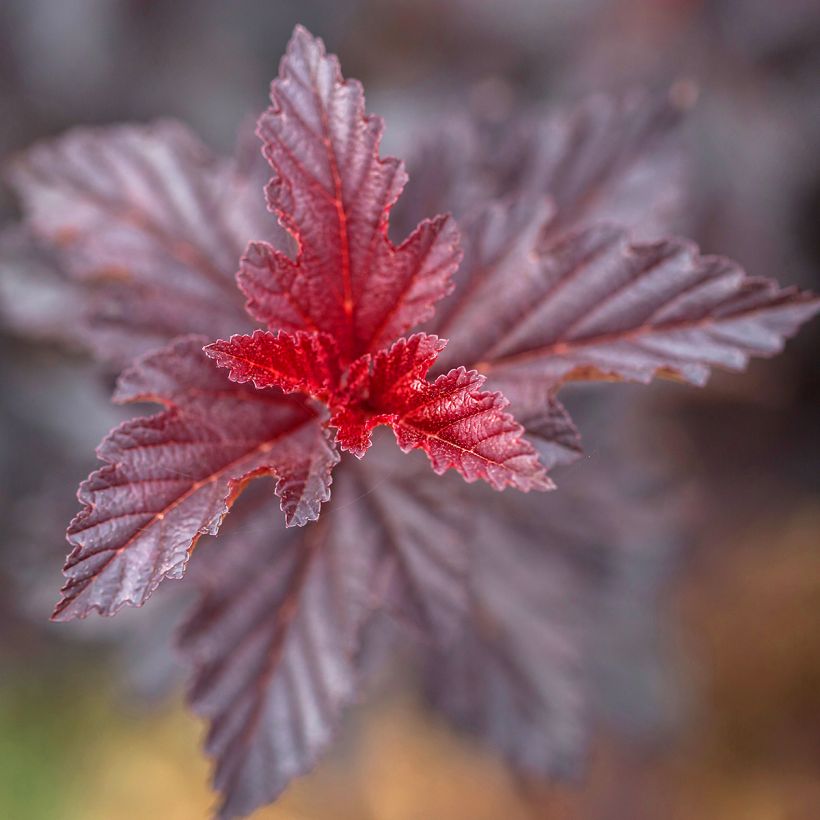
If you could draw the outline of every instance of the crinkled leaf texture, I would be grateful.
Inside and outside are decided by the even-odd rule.
[[[791,288],[781,289],[773,281],[748,277],[738,265],[722,257],[702,256],[689,241],[665,240],[649,244],[635,244],[623,230],[603,225],[567,236],[537,259],[526,296],[512,294],[499,305],[492,331],[473,352],[483,369],[502,381],[539,381],[551,387],[568,380],[619,379],[646,383],[659,374],[699,385],[706,382],[711,366],[740,371],[752,356],[770,356],[780,351],[786,338],[817,311],[820,304],[815,296]]]
[[[686,167],[680,129],[684,114],[693,101],[693,89],[684,83],[672,87],[666,94],[650,94],[636,90],[620,94],[593,94],[572,106],[527,111],[513,115],[497,125],[447,116],[436,131],[427,126],[417,138],[418,149],[410,161],[410,180],[407,192],[398,205],[400,225],[412,223],[431,211],[452,211],[463,228],[486,209],[488,202],[549,199],[557,215],[549,230],[553,235],[604,221],[618,223],[643,240],[652,240],[681,229],[685,190]]]
[[[303,402],[274,391],[264,391],[233,384],[211,366],[201,350],[204,338],[186,338],[140,361],[122,376],[116,396],[121,401],[153,401],[167,408],[158,414],[125,422],[104,440],[97,453],[106,464],[81,485],[78,498],[86,505],[69,526],[68,536],[73,548],[65,567],[66,582],[54,618],[65,620],[86,615],[93,610],[110,615],[126,604],[141,605],[165,577],[180,578],[199,535],[215,533],[246,480],[265,473],[277,476],[276,490],[288,524],[302,525],[318,516],[320,504],[329,498],[330,471],[338,460],[315,411]]]
[[[529,416],[533,399],[542,407],[544,397],[569,380],[625,380],[646,383],[658,374],[702,386],[712,366],[741,370],[752,356],[770,356],[782,350],[783,342],[820,308],[817,297],[793,288],[780,289],[774,281],[749,277],[738,265],[723,257],[703,256],[691,242],[672,239],[649,243],[634,243],[626,232],[611,225],[596,225],[549,241],[542,232],[550,223],[549,208],[534,212],[525,200],[504,207],[498,204],[486,212],[467,241],[467,254],[456,293],[430,328],[436,333],[449,334],[449,344],[436,366],[442,369],[457,361],[469,363],[489,376],[492,385],[504,390],[516,415]]]
[[[401,450],[422,449],[427,453],[435,472],[440,474],[453,467],[469,482],[483,479],[499,490],[510,485],[522,490],[551,488],[533,447],[523,436],[523,429],[504,409],[508,402],[499,394],[479,390],[485,378],[476,372],[457,368],[429,383],[425,376],[445,344],[435,336],[417,334],[371,356],[367,354],[352,363],[344,378],[337,365],[338,349],[329,334],[255,332],[252,336],[238,336],[206,346],[206,353],[229,370],[230,380],[241,383],[252,381],[257,388],[280,388],[286,392],[301,391],[328,403],[340,447],[362,457],[368,448],[373,427],[383,423],[392,426]]]
[[[268,188],[268,204],[298,244],[295,262],[266,244],[252,243],[243,259],[238,281],[248,298],[249,311],[272,329],[328,332],[336,341],[342,360],[347,363],[370,350],[378,350],[431,315],[434,303],[451,289],[450,278],[460,259],[457,228],[449,216],[424,221],[396,248],[387,237],[389,214],[407,179],[403,166],[397,159],[378,157],[383,124],[380,118],[365,115],[363,87],[355,80],[343,80],[336,57],[325,53],[323,42],[297,26],[271,88],[271,108],[259,119],[258,132],[275,176]]]
[[[356,538],[324,522],[297,534],[276,533],[269,525],[234,533],[221,562],[222,577],[204,597],[182,631],[181,648],[196,671],[189,695],[192,708],[211,722],[205,749],[216,761],[214,785],[223,795],[220,817],[244,816],[278,796],[292,778],[312,768],[319,753],[328,745],[343,708],[355,698],[358,681],[357,659],[361,631],[373,610],[373,579],[380,542],[357,533]],[[339,497],[349,502],[343,487]]]

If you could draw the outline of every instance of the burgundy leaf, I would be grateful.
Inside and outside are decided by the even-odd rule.
[[[23,202],[29,228],[58,251],[61,264],[88,290],[91,300],[86,310],[97,349],[104,358],[122,361],[186,332],[228,335],[249,326],[234,280],[240,254],[249,239],[267,237],[283,248],[283,235],[265,214],[259,198],[263,179],[239,170],[234,164],[216,158],[182,126],[169,121],[145,126],[129,125],[75,130],[55,140],[36,145],[18,158],[8,174]]]
[[[319,523],[288,534],[271,529],[266,517],[257,516],[220,536],[218,557],[210,562],[206,593],[181,635],[183,652],[195,671],[190,697],[194,709],[211,721],[206,750],[216,759],[215,785],[223,795],[222,817],[241,816],[274,799],[290,779],[309,770],[328,743],[345,706],[353,700],[361,673],[359,657],[363,632],[373,608],[379,604],[444,647],[459,635],[467,605],[464,580],[467,556],[465,538],[472,530],[456,511],[437,502],[435,483],[428,481],[420,493],[393,473],[405,470],[404,458],[381,446],[370,468],[356,463],[340,467],[333,498]]]
[[[358,519],[335,501],[330,508],[331,516],[330,525],[344,532],[346,538],[357,538],[363,532],[382,547],[377,585],[379,599],[391,614],[425,640],[440,646],[449,646],[462,635],[464,618],[468,608],[466,579],[470,560],[470,546],[475,535],[476,523],[439,493],[439,479],[431,475],[427,466],[399,453],[387,439],[377,437],[373,450],[365,461],[348,464],[343,477],[356,488],[356,503],[361,511]]]
[[[548,196],[558,215],[551,229],[553,235],[599,222],[615,222],[636,231],[641,238],[653,239],[678,229],[684,196],[685,162],[679,133],[682,116],[693,102],[693,89],[679,83],[663,96],[636,91],[618,95],[594,94],[571,106],[515,113],[497,126],[476,120],[455,122],[449,116],[439,132],[419,134],[419,149],[411,162],[408,189],[398,206],[403,225],[434,211],[452,211],[464,229],[491,200],[523,199],[533,202]],[[469,238],[464,249],[469,253]]]
[[[669,492],[658,493],[653,480],[651,498],[635,479],[634,460],[623,460],[623,430],[610,405],[603,414],[610,424],[603,446],[618,442],[618,462],[584,462],[565,472],[560,491],[545,496],[499,495],[439,479],[440,489],[462,520],[472,521],[469,587],[469,615],[460,638],[444,651],[433,647],[428,656],[427,689],[434,705],[459,727],[480,739],[521,773],[542,778],[576,776],[585,755],[588,730],[610,705],[623,711],[607,717],[625,721],[623,681],[627,679],[631,692],[651,697],[638,682],[655,670],[647,631],[655,624],[659,567],[669,560],[669,547],[649,511],[663,509],[667,523],[670,516]],[[416,485],[425,483],[424,473],[413,476]],[[633,402],[628,419],[634,425]]]
[[[447,350],[439,357],[437,369],[441,371],[463,364],[474,365],[497,336],[499,328],[514,323],[518,310],[529,302],[538,272],[538,258],[536,252],[540,236],[549,220],[554,217],[554,209],[547,200],[521,197],[516,199],[493,202],[469,222],[465,234],[465,257],[456,277],[456,290],[440,307],[435,317],[429,324],[431,331],[448,339]]]
[[[206,354],[215,361],[218,366],[229,368],[229,378],[238,383],[252,382],[257,388],[278,387],[287,393],[302,392],[326,401],[334,393],[340,377],[338,365],[338,351],[332,337],[323,333],[308,333],[301,331],[292,334],[282,331],[276,334],[257,329],[251,336],[234,335],[227,341],[218,341],[204,347]]]
[[[520,541],[502,521],[491,523],[478,547],[475,588],[471,600],[471,619],[461,639],[445,652],[431,652],[427,686],[433,705],[453,721],[456,726],[475,735],[522,773],[542,777],[575,775],[586,746],[589,706],[584,653],[583,586],[567,559],[548,553],[542,536],[541,556],[530,548],[535,542]]]
[[[378,349],[431,315],[434,303],[448,292],[450,276],[460,260],[457,228],[448,216],[422,222],[400,246],[395,247],[387,237],[389,212],[404,186],[406,175],[399,160],[379,157],[382,120],[365,114],[363,90],[357,81],[343,81],[336,57],[326,55],[323,43],[298,26],[271,89],[271,107],[260,119],[258,129],[266,155],[276,174],[268,189],[269,205],[299,244],[296,261],[262,243],[251,244],[242,263],[239,282],[248,297],[250,313],[274,329],[322,331],[332,334],[346,362],[367,351]]]
[[[784,340],[820,309],[818,298],[792,288],[780,289],[773,281],[748,277],[738,265],[722,257],[701,256],[691,242],[667,240],[652,244],[633,244],[622,230],[600,226],[569,236],[543,254],[530,281],[529,299],[518,298],[500,309],[493,342],[485,347],[478,366],[505,386],[536,379],[553,386],[567,379],[612,378],[646,382],[657,374],[673,376],[699,386],[705,382],[712,365],[740,371],[752,356],[770,356],[782,350]]]
[[[68,536],[73,548],[65,566],[66,582],[54,618],[65,620],[86,615],[93,610],[112,615],[125,604],[141,605],[165,577],[180,578],[191,551],[201,534],[214,534],[245,482],[258,474],[277,475],[276,491],[288,524],[302,525],[318,516],[319,505],[329,497],[330,471],[339,458],[328,442],[315,412],[300,402],[283,397],[280,393],[238,386],[218,377],[201,352],[201,338],[186,339],[138,363],[125,377],[119,398],[161,401],[169,408],[158,414],[125,422],[104,440],[97,453],[107,465],[93,473],[80,489],[79,497],[85,507],[69,526]]]
[[[548,471],[557,466],[569,465],[582,457],[583,452],[580,435],[568,412],[556,398],[550,397],[543,402],[531,407],[529,413],[516,407],[516,418],[526,430],[528,438],[536,448],[541,462]]]
[[[25,337],[61,342],[73,347],[85,347],[86,340],[78,329],[85,309],[81,293],[64,275],[54,254],[21,226],[14,225],[0,230],[0,322],[3,328]]]
[[[193,708],[211,722],[205,749],[216,761],[214,784],[223,796],[219,817],[243,816],[276,798],[292,778],[309,770],[330,741],[344,709],[355,697],[360,633],[371,612],[374,597],[371,580],[380,544],[367,534],[368,523],[342,485],[337,500],[344,505],[351,529],[346,531],[324,521],[296,534],[285,534],[267,525],[231,533],[220,580],[208,591],[184,629],[181,641],[183,652],[196,671],[189,697]]]
[[[635,91],[619,95],[594,94],[566,109],[529,117],[520,128],[504,129],[505,141],[495,156],[505,182],[505,190],[515,194],[548,195],[555,206],[557,218],[550,229],[552,235],[600,222],[613,222],[628,228],[641,239],[655,239],[671,230],[678,230],[684,190],[685,166],[679,131],[681,118],[695,100],[697,90],[684,83],[678,83],[662,96]]]

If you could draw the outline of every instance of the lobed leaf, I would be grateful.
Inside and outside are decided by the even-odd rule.
[[[227,341],[220,340],[205,346],[205,352],[220,367],[229,368],[229,379],[238,383],[252,382],[258,388],[278,387],[286,393],[301,392],[326,401],[335,391],[340,378],[337,347],[332,337],[324,333],[307,333],[301,330],[293,334],[282,331],[275,333],[258,330],[251,335],[234,335]]]
[[[326,331],[337,341],[342,358],[348,363],[363,353],[378,349],[431,315],[434,303],[448,293],[451,274],[459,263],[458,231],[449,216],[424,221],[396,248],[387,237],[389,214],[407,179],[402,164],[394,158],[379,158],[382,120],[365,114],[363,90],[357,81],[343,80],[336,57],[327,55],[322,42],[297,26],[271,88],[271,108],[259,119],[258,132],[275,175],[268,188],[268,203],[299,247],[295,261],[265,243],[252,243],[243,259],[238,281],[248,298],[249,312],[272,329]]]
[[[342,448],[350,450],[361,458],[369,445],[371,431],[378,423],[391,425],[401,450],[423,449],[436,472],[440,474],[451,468],[456,469],[469,483],[482,478],[499,490],[511,485],[523,491],[552,488],[534,449],[523,437],[523,429],[504,409],[509,402],[498,392],[479,391],[485,378],[474,371],[454,370],[431,382],[426,380],[427,372],[444,346],[442,340],[427,334],[416,334],[408,339],[400,339],[388,350],[381,350],[371,358],[367,355],[352,366],[348,392],[340,397],[340,405],[331,416],[331,424],[338,428],[337,440]]]
[[[679,228],[685,196],[685,164],[680,129],[684,114],[694,100],[696,89],[679,82],[664,95],[635,91],[619,94],[593,94],[572,105],[516,112],[497,126],[473,118],[453,121],[449,116],[438,131],[420,133],[406,194],[399,203],[401,224],[407,224],[430,212],[452,210],[463,228],[479,216],[489,202],[550,200],[557,217],[549,229],[554,236],[600,222],[614,222],[635,231],[641,239],[655,239]],[[470,238],[465,239],[464,248],[469,254]]]
[[[425,451],[435,472],[441,474],[453,467],[470,483],[481,478],[498,490],[510,485],[522,491],[551,489],[554,485],[547,477],[532,445],[523,438],[524,429],[503,409],[509,403],[500,393],[480,391],[485,379],[475,371],[459,368],[439,377],[406,406],[391,423],[399,446],[405,452],[417,448]]]
[[[331,739],[345,707],[354,699],[358,682],[357,659],[361,632],[371,613],[374,597],[369,581],[376,565],[374,552],[380,545],[358,533],[351,538],[322,523],[288,536],[267,525],[234,533],[226,548],[224,577],[206,593],[182,631],[181,649],[196,673],[188,696],[193,709],[210,721],[206,750],[215,760],[214,786],[223,794],[219,817],[243,816],[276,798],[292,778],[309,770]]]
[[[782,350],[783,341],[818,310],[817,298],[791,288],[781,289],[772,281],[748,277],[740,267],[726,258],[700,255],[693,244],[671,238],[654,243],[634,243],[623,229],[603,224],[568,235],[538,250],[534,242],[543,212],[529,211],[524,201],[508,207],[496,205],[475,225],[483,240],[468,241],[467,270],[457,292],[458,299],[446,307],[441,321],[433,326],[436,332],[450,334],[449,346],[437,364],[439,369],[464,360],[486,373],[509,396],[517,412],[520,393],[538,384],[543,393],[570,379],[623,379],[648,383],[657,374],[676,377],[697,385],[704,383],[712,366],[741,370],[752,356],[768,356]]]
[[[66,584],[53,617],[60,620],[83,617],[93,610],[112,615],[125,604],[142,605],[165,577],[180,578],[192,549],[202,534],[215,534],[245,482],[261,473],[277,476],[276,490],[288,525],[301,525],[317,517],[320,504],[329,498],[330,472],[338,460],[314,411],[302,403],[275,392],[237,386],[217,376],[201,352],[202,339],[186,339],[140,362],[125,376],[119,399],[160,400],[168,409],[153,416],[131,420],[114,430],[101,444],[97,455],[107,463],[80,486],[79,499],[85,506],[68,528],[68,538],[73,547],[65,565]]]
[[[770,356],[780,351],[786,338],[820,309],[818,298],[791,288],[780,289],[773,281],[748,277],[740,267],[726,258],[700,255],[691,242],[666,240],[650,244],[634,244],[622,230],[602,225],[569,236],[544,253],[533,272],[528,300],[511,300],[500,309],[491,342],[485,345],[479,366],[504,385],[535,379],[548,386],[572,379],[622,379],[646,383],[659,373],[702,386],[713,366],[740,371],[752,356]]]
[[[272,529],[263,515],[246,516],[240,529],[227,528],[211,566],[206,591],[181,634],[181,648],[194,673],[189,698],[194,709],[210,721],[206,749],[216,762],[214,784],[222,794],[221,817],[244,815],[275,798],[292,778],[310,769],[333,736],[345,707],[354,700],[362,674],[363,630],[371,624],[373,610],[381,605],[443,646],[457,638],[466,609],[464,530],[456,529],[457,510],[439,509],[429,484],[418,494],[412,485],[394,486],[387,471],[404,464],[384,463],[377,457],[369,469],[357,463],[341,466],[332,501],[319,523],[288,534]]]

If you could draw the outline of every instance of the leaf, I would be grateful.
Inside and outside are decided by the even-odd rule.
[[[124,422],[102,442],[97,454],[106,464],[81,485],[78,498],[85,506],[69,526],[68,537],[73,547],[65,565],[66,582],[54,618],[62,620],[85,616],[93,610],[112,615],[125,604],[142,605],[165,577],[180,578],[191,551],[201,534],[214,535],[245,482],[259,474],[277,475],[276,489],[288,525],[301,525],[317,517],[320,504],[329,497],[330,471],[338,460],[313,410],[276,392],[239,387],[221,378],[201,352],[202,338],[188,338],[146,358],[125,375],[118,394],[120,400],[160,400],[168,409],[155,415]]]
[[[227,341],[219,340],[205,347],[206,354],[216,362],[217,366],[229,368],[229,378],[236,383],[252,382],[257,388],[278,387],[287,393],[301,392],[326,401],[336,390],[340,377],[338,365],[338,351],[332,337],[323,333],[310,334],[302,331],[291,334],[281,331],[276,334],[257,329],[251,336],[234,335]]]
[[[557,466],[565,466],[571,464],[583,456],[583,451],[579,432],[564,406],[555,397],[549,397],[544,401],[530,406],[529,413],[516,407],[516,418],[526,431],[529,439],[536,448],[541,462],[548,471]]]
[[[679,130],[683,116],[693,101],[693,89],[679,83],[663,95],[636,91],[615,95],[595,93],[572,105],[514,112],[497,127],[477,119],[455,121],[449,116],[437,131],[418,134],[416,155],[410,162],[410,182],[399,206],[402,225],[431,212],[452,210],[463,228],[471,223],[490,201],[550,201],[558,217],[550,229],[556,235],[600,222],[613,222],[637,232],[640,238],[655,239],[672,230],[679,230],[684,196],[686,171]],[[465,240],[465,252],[469,253],[469,239]]]
[[[76,129],[52,141],[40,143],[18,157],[7,175],[25,205],[26,225],[43,241],[52,245],[78,292],[88,293],[87,321],[98,354],[121,363],[184,333],[228,334],[250,327],[233,280],[239,257],[249,238],[268,238],[285,249],[284,234],[265,217],[259,196],[263,180],[230,162],[215,158],[184,126],[168,121],[149,124]]]
[[[347,507],[334,503],[330,508],[332,516],[329,524],[354,539],[365,533],[382,547],[377,585],[379,599],[390,614],[424,640],[446,648],[461,638],[468,602],[466,582],[476,524],[440,493],[439,479],[431,475],[425,463],[399,453],[387,439],[376,436],[373,449],[366,460],[346,463],[343,479],[356,489],[355,504],[360,508],[359,517],[347,515]]]
[[[448,216],[425,221],[397,248],[387,239],[389,212],[407,180],[402,164],[395,159],[378,157],[383,124],[379,118],[365,115],[363,91],[358,81],[343,81],[336,57],[325,54],[323,43],[298,26],[271,88],[271,108],[260,118],[258,129],[265,153],[276,175],[268,187],[269,205],[299,245],[295,261],[263,243],[252,243],[242,261],[239,282],[248,299],[249,312],[272,329],[326,331],[337,341],[342,359],[347,362],[371,350],[377,350],[431,315],[434,303],[448,292],[450,276],[460,260],[457,228]]]
[[[576,577],[571,564],[559,555],[533,552],[534,542],[519,541],[500,518],[502,523],[492,522],[479,544],[477,588],[471,598],[471,620],[461,639],[445,652],[431,652],[428,670],[428,692],[433,704],[459,728],[474,734],[519,771],[539,778],[575,776],[586,748],[589,707],[587,691],[582,582]]]
[[[636,91],[615,95],[596,93],[567,108],[529,117],[519,128],[504,129],[504,142],[495,155],[507,191],[517,196],[548,196],[554,204],[557,218],[550,228],[552,236],[601,222],[613,222],[630,229],[639,239],[655,239],[679,227],[684,196],[686,167],[680,139],[680,125],[684,114],[696,99],[696,90],[681,82],[662,95]]]
[[[204,596],[182,632],[180,648],[195,672],[189,698],[193,708],[211,722],[205,748],[216,759],[215,786],[224,796],[220,817],[243,815],[274,799],[292,778],[310,769],[333,735],[345,707],[354,699],[362,673],[362,632],[371,622],[376,606],[383,604],[444,647],[456,638],[465,612],[466,530],[458,531],[451,525],[458,512],[438,507],[429,481],[420,495],[392,473],[405,470],[404,458],[393,455],[394,448],[377,447],[377,457],[368,468],[358,463],[340,465],[332,499],[320,522],[288,534],[275,530],[258,510],[237,529],[228,524],[209,566],[210,577]]]
[[[358,682],[357,659],[361,632],[374,605],[371,577],[376,566],[374,551],[381,546],[363,534],[355,524],[353,532],[344,533],[323,521],[295,534],[284,534],[266,524],[232,533],[225,547],[222,576],[205,595],[182,632],[181,647],[195,674],[189,697],[193,709],[211,721],[205,748],[216,761],[214,784],[223,796],[219,817],[240,817],[275,799],[292,778],[309,770],[331,739],[345,707],[354,699]],[[344,486],[339,487],[339,498],[344,505],[351,501]],[[348,507],[346,515],[360,516],[356,506]]]
[[[818,298],[791,288],[780,289],[773,281],[748,277],[738,265],[723,257],[701,256],[691,242],[667,240],[651,244],[633,244],[622,230],[601,226],[570,236],[543,255],[527,304],[518,304],[513,321],[499,323],[495,341],[484,351],[482,368],[504,384],[535,378],[552,385],[568,379],[611,378],[647,382],[656,375],[670,375],[696,385],[704,384],[713,365],[736,371],[744,368],[751,356],[770,356],[782,350],[784,340],[820,309]]]
[[[459,368],[439,377],[424,391],[424,395],[400,414],[392,424],[400,448],[405,452],[415,448],[424,449],[434,470],[438,475],[453,467],[470,483],[482,478],[498,491],[509,485],[523,491],[552,489],[552,483],[546,476],[533,448],[523,437],[524,428],[502,409],[509,403],[500,393],[481,391],[485,378],[476,372]]]
[[[427,329],[449,340],[447,348],[438,361],[437,370],[442,371],[462,364],[475,365],[497,337],[500,327],[513,324],[518,311],[529,302],[538,273],[538,258],[536,251],[543,228],[554,215],[554,209],[546,199],[534,199],[528,197],[492,202],[468,223],[465,235],[465,258],[456,276],[456,287],[453,293],[441,306]]]
[[[399,415],[407,408],[409,402],[416,401],[427,388],[425,376],[445,344],[443,340],[427,334],[415,334],[408,339],[398,339],[390,349],[377,352],[374,356],[366,355],[355,361],[349,369],[345,385],[337,401],[340,406],[334,407],[330,423],[337,428],[337,441],[342,449],[362,458],[370,445],[372,430],[379,424],[395,424]]]
[[[424,378],[443,346],[442,340],[427,334],[416,334],[408,339],[400,339],[388,350],[379,352],[372,358],[372,367],[366,367],[352,380],[351,391],[360,393],[359,402],[367,411],[359,411],[354,399],[347,397],[342,412],[335,412],[330,422],[339,428],[339,440],[343,447],[350,447],[350,442],[368,443],[370,430],[377,423],[387,423],[393,428],[399,447],[405,452],[419,448],[426,453],[435,472],[441,474],[453,467],[469,482],[483,479],[499,490],[509,485],[524,491],[552,488],[532,446],[523,438],[523,429],[504,409],[509,402],[499,393],[480,391],[485,378],[478,373],[459,368],[441,376],[431,383]]]
[[[425,653],[427,691],[433,705],[459,728],[467,732],[504,757],[519,774],[541,778],[577,777],[586,754],[589,733],[602,714],[622,725],[630,720],[623,703],[625,693],[632,712],[646,708],[644,703],[633,709],[635,691],[648,698],[646,679],[657,672],[650,635],[657,622],[658,566],[670,559],[668,536],[670,493],[657,491],[658,480],[652,482],[650,494],[635,486],[634,458],[624,459],[623,430],[617,427],[605,433],[617,446],[617,461],[588,461],[565,472],[560,490],[547,496],[499,495],[440,479],[438,492],[462,518],[472,521],[468,615],[461,637],[443,651],[434,646]],[[664,509],[665,537],[646,512]],[[634,425],[634,402],[628,419]]]
[[[468,482],[483,478],[500,490],[509,485],[523,490],[551,488],[533,448],[523,437],[523,429],[503,409],[508,402],[499,394],[479,391],[485,379],[474,371],[455,370],[431,383],[424,379],[444,343],[436,337],[423,334],[397,340],[391,348],[355,360],[343,377],[337,367],[333,339],[326,334],[256,332],[253,336],[232,337],[230,341],[219,341],[205,348],[219,366],[229,368],[230,379],[239,382],[253,381],[258,388],[277,386],[288,392],[302,391],[327,403],[331,414],[330,424],[338,429],[337,444],[361,458],[370,445],[371,431],[379,424],[391,425],[402,450],[424,449],[438,474],[455,467]]]
[[[84,307],[77,289],[66,279],[53,255],[21,226],[14,225],[0,230],[0,323],[4,328],[22,336],[82,347],[85,340],[78,337],[77,327],[83,314]]]

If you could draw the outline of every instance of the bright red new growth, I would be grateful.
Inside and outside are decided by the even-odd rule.
[[[484,377],[460,367],[430,382],[425,377],[445,343],[433,335],[421,334],[398,340],[390,349],[360,357],[344,371],[339,371],[332,358],[333,342],[324,334],[255,332],[252,336],[239,336],[207,346],[204,350],[221,366],[229,368],[230,380],[241,383],[251,381],[259,388],[278,387],[287,392],[301,391],[327,403],[339,446],[361,458],[369,447],[371,432],[379,423],[392,426],[401,450],[423,449],[438,474],[455,467],[468,482],[483,478],[498,490],[510,485],[522,490],[552,488],[534,448],[523,438],[524,430],[506,411],[507,401],[497,392],[480,392]]]
[[[338,364],[338,350],[332,337],[325,333],[311,334],[300,331],[292,335],[282,331],[275,333],[258,330],[251,335],[234,335],[227,341],[218,341],[205,347],[205,351],[220,367],[231,367],[230,379],[238,383],[251,382],[258,388],[278,387],[285,393],[301,392],[327,402],[336,391],[340,376]]]
[[[433,314],[434,304],[452,289],[451,277],[461,257],[457,229],[449,216],[423,222],[402,245],[394,247],[387,236],[389,213],[407,178],[399,160],[378,157],[382,121],[365,113],[361,84],[343,80],[335,57],[327,56],[321,42],[298,28],[271,88],[272,107],[260,118],[258,129],[266,155],[276,175],[268,187],[269,205],[298,244],[296,261],[265,243],[250,243],[238,277],[251,313],[272,328],[208,345],[206,351],[236,382],[306,394],[327,404],[340,448],[364,457],[375,426],[389,423],[402,450],[423,449],[438,474],[454,467],[469,481],[484,479],[496,488],[550,489],[535,449],[523,437],[524,430],[503,409],[509,403],[499,394],[479,391],[484,379],[474,371],[454,370],[431,384],[425,377],[445,343],[436,337],[419,334],[408,339],[395,338]]]
[[[327,55],[322,42],[297,26],[271,88],[271,108],[260,118],[257,131],[275,175],[267,190],[269,206],[296,241],[299,249],[295,261],[266,243],[251,243],[242,262],[238,283],[248,298],[249,312],[272,329],[323,331],[335,338],[342,360],[349,362],[367,352],[381,348],[432,315],[434,304],[452,289],[451,277],[460,260],[459,232],[449,215],[423,221],[398,248],[388,238],[389,213],[407,181],[401,161],[378,156],[383,124],[380,118],[366,115],[361,83],[343,79],[336,57]]]

